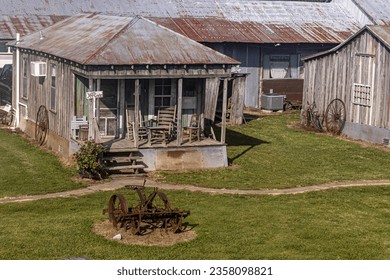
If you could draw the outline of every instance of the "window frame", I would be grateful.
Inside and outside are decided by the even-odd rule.
[[[21,83],[22,83],[21,87],[22,91],[21,98],[27,100],[28,98],[28,65],[29,65],[27,57],[22,57],[22,76]]]
[[[57,64],[55,63],[51,63],[50,66],[50,109],[52,112],[56,112],[57,102],[57,85],[58,81],[57,74]]]
[[[154,90],[154,114],[157,116],[159,110],[167,108],[171,106],[172,104],[172,87],[173,89],[172,83],[172,79],[155,79]],[[167,98],[169,98],[169,105],[165,105],[163,100]],[[158,106],[156,101],[158,99],[162,100]],[[159,92],[158,88],[161,88],[161,94],[157,92]],[[161,80],[161,84],[157,83]]]
[[[352,103],[355,105],[367,107],[371,107],[372,105],[372,89],[371,85],[361,84],[357,83],[353,83],[353,87],[352,91],[353,95],[352,98]]]

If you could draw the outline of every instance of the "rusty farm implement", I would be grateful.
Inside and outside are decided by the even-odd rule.
[[[182,211],[176,208],[172,208],[167,196],[156,188],[147,196],[145,193],[145,180],[143,185],[125,185],[126,189],[137,192],[139,200],[138,204],[132,207],[128,203],[124,195],[120,194],[115,194],[110,197],[108,204],[108,208],[103,211],[103,213],[108,213],[109,220],[115,228],[123,228],[129,231],[133,234],[143,234],[147,232],[158,228],[162,229],[169,230],[175,233],[184,230],[183,219],[190,215],[190,211]]]

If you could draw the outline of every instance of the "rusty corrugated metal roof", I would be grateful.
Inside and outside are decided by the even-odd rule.
[[[372,31],[381,42],[386,45],[389,50],[390,50],[390,25],[386,26],[381,26],[377,25],[379,26],[368,26],[367,28]]]
[[[176,64],[239,64],[239,62],[186,37],[174,32],[147,19],[137,17],[133,18],[127,17],[108,16],[93,14],[81,14],[64,20],[39,32],[23,37],[18,47],[47,53],[85,65],[101,65]]]
[[[357,37],[364,32],[367,31],[384,44],[390,52],[390,26],[382,25],[367,25],[354,34],[346,40],[340,44],[330,50],[315,54],[307,56],[302,58],[303,61],[309,60],[328,55],[328,54],[335,53]]]
[[[201,42],[231,42],[254,43],[337,43],[343,41],[360,28],[357,24],[338,30],[333,27],[326,27],[318,23],[313,22],[300,25],[296,24],[274,23],[261,23],[250,21],[236,22],[223,19],[213,18],[208,19],[190,18],[150,18],[154,21],[166,27],[195,40]]]
[[[38,16],[0,16],[0,39],[8,40],[12,40],[16,37],[16,33],[18,33],[22,36],[24,36],[31,33],[36,32],[54,24],[55,23],[67,18],[67,16]]]
[[[286,1],[224,0],[173,0],[167,1],[145,0],[121,0],[111,1],[101,0],[87,1],[83,0],[75,1],[37,0],[15,0],[5,6],[1,12],[16,15],[52,14],[63,15],[73,15],[83,12],[101,12],[105,14],[129,16],[133,17],[139,15],[156,20],[160,23],[193,39],[202,42],[242,42],[261,43],[265,42],[272,43],[288,42],[315,43],[337,43],[341,42],[361,28],[361,23],[350,14],[349,10],[337,0],[330,3]]]

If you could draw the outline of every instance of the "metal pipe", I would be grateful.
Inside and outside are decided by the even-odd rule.
[[[19,107],[19,99],[20,91],[19,93],[20,87],[20,52],[18,47],[17,46],[19,43],[20,39],[20,35],[18,32],[16,35],[16,53],[15,72],[15,103],[14,103],[16,108],[15,109],[15,122],[14,126],[17,127],[19,126],[19,112],[20,114]]]

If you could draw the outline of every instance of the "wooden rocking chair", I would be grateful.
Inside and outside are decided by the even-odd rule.
[[[133,107],[131,106],[127,106],[126,111],[127,132],[127,138],[131,140],[134,140],[135,132],[135,111]],[[142,121],[142,117],[140,109],[138,112],[138,120],[139,124],[138,129],[138,140],[146,139],[147,137],[147,129],[144,125],[145,122]]]
[[[198,140],[196,141],[200,141],[201,131],[201,116],[197,114],[193,114],[191,117],[190,121],[189,126],[185,127],[183,127],[182,137],[182,141],[183,143],[183,139],[187,137],[189,138],[189,143],[191,143],[194,138]]]
[[[147,128],[149,129],[148,138],[149,144],[152,144],[154,142],[160,142],[166,144],[167,140],[170,141],[174,138],[175,129],[176,125],[176,106],[166,108],[158,111],[156,126],[151,127]]]

